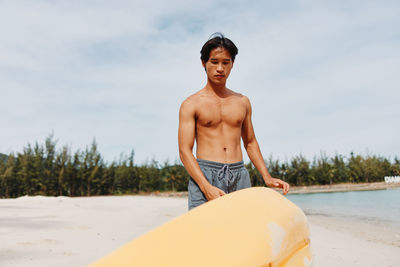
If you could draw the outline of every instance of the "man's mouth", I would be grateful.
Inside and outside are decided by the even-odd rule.
[[[225,76],[223,75],[215,75],[216,78],[223,78]]]

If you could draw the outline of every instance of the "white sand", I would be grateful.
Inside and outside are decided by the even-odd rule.
[[[85,266],[144,233],[187,211],[187,198],[150,197],[140,196],[73,198],[61,197],[38,197],[24,197],[16,199],[0,199],[0,266]],[[314,258],[314,267],[347,266],[377,267],[392,266],[400,266],[400,228],[390,227],[381,225],[313,215],[308,217],[310,223],[312,247]]]

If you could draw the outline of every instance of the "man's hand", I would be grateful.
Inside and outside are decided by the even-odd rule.
[[[282,188],[283,190],[283,194],[286,195],[289,191],[290,186],[289,184],[285,182],[280,179],[274,178],[271,177],[271,178],[265,180],[267,186],[269,187]]]
[[[219,197],[225,195],[225,192],[218,188],[210,184],[203,192],[208,201],[210,201]]]

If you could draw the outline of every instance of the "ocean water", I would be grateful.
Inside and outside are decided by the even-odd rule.
[[[400,188],[393,189],[366,191],[341,192],[325,193],[295,194],[287,194],[287,198],[299,206],[304,211],[306,215],[314,215],[312,214],[329,216],[350,218],[375,222],[382,222],[391,224],[396,226],[400,226]]]

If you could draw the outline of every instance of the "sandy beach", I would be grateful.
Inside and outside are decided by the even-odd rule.
[[[83,197],[72,198],[65,197],[22,197],[15,199],[0,199],[0,266],[85,266],[135,238],[183,213],[187,212],[187,199],[183,197],[123,196]],[[308,215],[311,237],[314,267],[346,266],[379,267],[400,266],[400,228],[381,224],[319,215]]]

